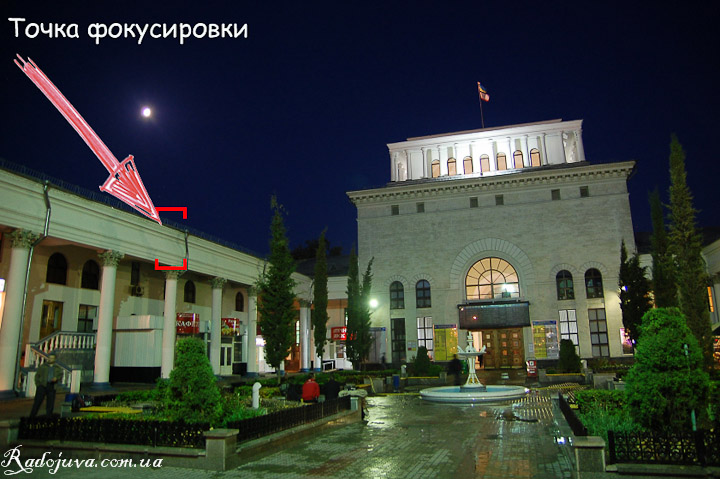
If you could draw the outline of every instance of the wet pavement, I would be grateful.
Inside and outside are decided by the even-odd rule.
[[[238,468],[222,472],[213,472],[170,467],[152,468],[59,468],[54,475],[47,468],[37,468],[29,475],[20,473],[15,477],[68,478],[80,476],[110,478],[251,478],[255,479],[274,478],[286,479],[316,477],[333,478],[483,478],[491,479],[540,478],[554,479],[573,477],[569,448],[561,439],[554,418],[548,391],[539,391],[522,400],[494,405],[445,405],[425,402],[417,396],[404,395],[367,398],[367,421],[331,428],[280,447],[277,451],[260,457],[249,458]]]

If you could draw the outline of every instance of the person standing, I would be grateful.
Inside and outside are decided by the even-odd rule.
[[[461,381],[462,365],[461,361],[458,358],[457,354],[455,354],[450,362],[449,367],[449,372],[454,378],[454,385],[461,385]]]
[[[317,402],[320,394],[320,389],[318,384],[315,380],[314,374],[311,374],[310,376],[304,384],[302,388],[302,397],[303,401],[308,402]]]
[[[45,362],[38,367],[35,377],[36,392],[31,412],[29,417],[35,417],[44,399],[46,400],[46,414],[50,417],[53,413],[55,398],[55,389],[56,383],[62,379],[63,373],[61,369],[56,363],[56,354],[50,354]]]

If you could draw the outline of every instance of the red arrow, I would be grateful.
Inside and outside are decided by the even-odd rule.
[[[18,60],[14,60],[17,65],[45,95],[73,127],[99,159],[111,175],[99,189],[114,196],[149,218],[162,224],[156,209],[145,188],[135,165],[132,154],[119,163],[112,153],[77,111],[48,78],[30,58],[27,63],[21,56],[17,54]]]

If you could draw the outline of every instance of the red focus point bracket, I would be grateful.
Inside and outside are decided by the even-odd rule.
[[[155,259],[155,270],[187,270],[187,258],[183,258],[183,262],[182,266],[160,266],[159,259]],[[183,219],[187,219],[187,207],[155,207],[156,212],[165,211],[180,211],[183,215]],[[186,239],[186,254],[187,252],[187,237]]]

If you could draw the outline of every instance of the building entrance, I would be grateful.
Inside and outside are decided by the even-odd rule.
[[[482,331],[482,343],[486,348],[486,353],[484,357],[484,366],[489,369],[510,368],[521,368],[525,367],[524,358],[524,348],[523,333],[521,328],[511,328],[507,329],[502,329],[486,330]]]

